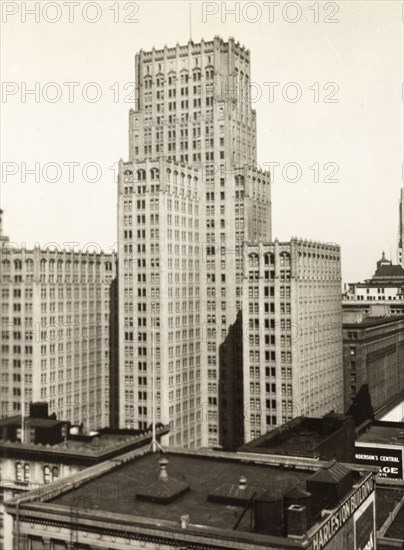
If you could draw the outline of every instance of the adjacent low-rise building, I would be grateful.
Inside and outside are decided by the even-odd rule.
[[[116,430],[106,428],[91,434],[78,433],[77,427],[72,427],[69,422],[61,421],[47,415],[47,405],[42,403],[31,406],[32,415],[24,419],[19,415],[0,420],[0,547],[10,548],[6,545],[2,546],[2,526],[4,502],[15,497],[21,498],[29,491],[43,487],[54,481],[62,479],[109,459],[110,460],[123,453],[151,443],[152,437],[151,431],[143,432],[136,430]],[[158,440],[169,431],[161,425],[156,434]]]
[[[283,425],[240,447],[239,451],[264,454],[314,458],[324,460],[334,459],[346,462],[354,462],[355,425],[351,417],[335,413],[330,413],[321,418],[297,417]]]
[[[182,451],[171,448],[161,455],[149,452],[145,447],[122,455],[26,496],[6,503],[6,528],[8,549],[35,550],[51,547],[55,549],[112,550],[151,548],[237,549],[244,550],[262,549],[359,550],[375,548],[376,537],[375,524],[375,468],[346,463],[289,457],[253,456],[248,453],[229,453],[210,451]]]
[[[404,268],[401,264],[395,265],[389,260],[386,259],[383,251],[382,257],[377,263],[376,270],[373,276],[363,282],[351,283],[346,285],[343,297],[343,309],[347,311],[361,311],[365,313],[369,313],[371,305],[376,303],[388,306],[391,310],[391,314],[396,314],[400,315],[404,314]]]
[[[378,478],[400,481],[404,481],[404,423],[377,421],[370,421],[363,424],[357,431],[357,436],[355,444],[355,462],[379,467]]]
[[[345,410],[349,410],[353,414],[357,426],[373,415],[380,419],[404,400],[404,315],[381,315],[379,309],[371,308],[369,316],[362,312],[350,312],[344,311],[343,318],[344,391],[344,402]],[[369,403],[364,403],[363,395]]]

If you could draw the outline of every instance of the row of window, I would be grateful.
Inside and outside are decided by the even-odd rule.
[[[31,474],[31,467],[29,463],[16,462],[15,467],[15,473],[16,481],[20,481],[29,482]],[[46,464],[43,468],[43,483],[46,484],[59,478],[59,468],[56,466],[51,467]]]

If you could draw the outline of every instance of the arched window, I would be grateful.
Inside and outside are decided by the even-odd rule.
[[[24,468],[24,481],[29,482],[30,480],[30,465],[27,463],[25,463]]]
[[[168,75],[168,85],[175,85],[176,83],[176,79],[177,79],[176,75],[174,71],[170,71],[170,73]]]
[[[290,265],[290,257],[289,253],[285,252],[282,252],[280,256],[280,265],[285,267]]]
[[[16,481],[23,481],[23,467],[21,463],[19,462],[18,461],[15,465],[15,469]]]
[[[59,471],[58,467],[54,466],[52,469],[52,481],[56,481],[54,480],[58,479],[59,475]]]
[[[214,71],[212,67],[207,67],[205,71],[205,78],[208,80],[212,80],[214,76]]]
[[[167,181],[170,182],[171,180],[171,170],[169,169],[167,169],[166,173]]]
[[[158,179],[159,177],[159,170],[156,168],[152,168],[151,171],[151,179],[154,180]]]
[[[274,263],[274,255],[271,253],[266,253],[264,257],[264,261],[265,265],[273,265]]]
[[[137,177],[138,181],[144,181],[146,178],[146,174],[145,170],[141,169],[137,171]]]
[[[188,71],[184,69],[184,70],[181,71],[180,78],[181,84],[187,84],[189,79]]]
[[[146,76],[144,80],[144,85],[145,89],[150,89],[152,86],[152,80],[151,76]]]
[[[43,476],[44,484],[46,484],[50,483],[51,479],[51,474],[49,466],[45,465],[43,471]]]
[[[248,257],[249,261],[249,267],[258,267],[258,258],[259,260],[258,254],[252,253],[251,255],[250,253]]]
[[[16,270],[21,270],[22,268],[22,261],[20,260],[15,260],[14,262],[14,266]]]

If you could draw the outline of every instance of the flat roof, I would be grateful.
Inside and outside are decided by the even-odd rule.
[[[51,418],[47,418],[25,417],[24,422],[26,426],[31,425],[29,426],[46,427],[53,427],[59,425],[68,423],[67,421],[57,420]],[[0,426],[15,425],[21,425],[22,419],[21,415],[16,415],[14,416],[0,419]]]
[[[321,443],[334,434],[343,428],[349,417],[338,413],[329,413],[321,418],[304,417],[304,416],[294,418],[282,426],[275,429],[241,446],[238,450],[243,451],[290,456],[312,456]]]
[[[372,424],[356,438],[357,442],[365,443],[370,443],[391,444],[404,446],[404,437],[400,437],[400,435],[404,436],[404,423],[386,422],[384,423],[382,421]]]
[[[192,455],[165,453],[163,457],[168,458],[168,478],[186,482],[190,488],[188,492],[170,504],[160,504],[136,500],[136,493],[158,480],[160,454],[147,453],[79,487],[52,500],[54,504],[69,506],[76,505],[90,509],[179,522],[180,515],[190,514],[190,522],[210,527],[234,529],[246,507],[230,506],[206,500],[208,493],[225,483],[228,487],[238,483],[241,475],[247,477],[247,486],[255,488],[259,492],[266,488],[273,496],[281,496],[286,489],[293,486],[306,487],[305,482],[314,472],[309,469],[294,470],[247,461]],[[250,520],[248,515],[248,521],[239,523],[238,530],[250,532]]]
[[[343,322],[343,328],[344,330],[348,329],[357,330],[369,327],[399,322],[404,320],[404,315],[400,315],[378,316],[369,316],[365,317],[362,321],[358,322]]]
[[[50,454],[61,459],[69,457],[73,457],[78,460],[105,460],[113,455],[115,456],[129,449],[137,448],[145,445],[152,437],[151,431],[137,434],[118,433],[114,434],[106,433],[101,433],[88,440],[72,439],[68,439],[52,445],[34,444],[30,444],[0,440],[0,451],[5,455],[16,455],[24,456],[27,454]],[[170,431],[168,427],[157,428],[157,437],[159,438]]]
[[[258,445],[249,447],[251,450],[256,449],[257,452],[296,456],[297,453],[302,453],[314,451],[317,447],[326,437],[313,429],[302,429],[301,431],[297,432],[290,431],[287,435],[287,440],[281,440],[280,438],[274,437],[265,441]]]

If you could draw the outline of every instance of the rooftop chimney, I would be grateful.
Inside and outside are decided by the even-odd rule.
[[[287,509],[287,533],[288,537],[304,537],[306,534],[308,525],[307,524],[307,511],[306,506],[294,504]]]

